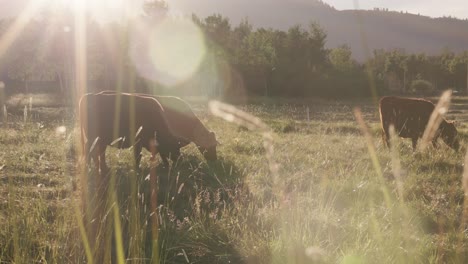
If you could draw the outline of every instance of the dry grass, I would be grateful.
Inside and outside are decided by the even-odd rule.
[[[429,146],[424,152],[412,152],[410,141],[391,137],[397,144],[389,151],[381,143],[377,109],[370,101],[338,101],[304,100],[284,103],[272,101],[266,104],[251,104],[237,109],[220,106],[222,116],[235,121],[241,118],[243,125],[254,130],[245,129],[211,115],[204,104],[196,104],[194,108],[207,126],[215,132],[222,144],[219,148],[219,161],[207,164],[194,146],[185,147],[181,160],[165,169],[157,162],[154,168],[158,176],[158,210],[152,216],[157,216],[159,227],[155,244],[150,214],[155,211],[151,206],[150,161],[147,154],[143,160],[141,174],[134,171],[131,151],[110,149],[108,156],[112,177],[107,214],[99,220],[105,228],[100,232],[105,253],[102,258],[110,262],[146,263],[150,262],[171,263],[405,263],[421,262],[442,263],[465,263],[468,245],[466,231],[466,174],[464,166],[464,153],[457,153],[442,144],[439,150]],[[0,262],[32,263],[36,262],[69,263],[87,262],[96,253],[92,236],[86,244],[82,235],[90,222],[79,213],[81,188],[93,186],[95,172],[88,170],[88,184],[79,181],[77,167],[76,135],[73,116],[67,111],[56,109],[56,113],[42,112],[25,123],[21,112],[10,116],[8,126],[0,129],[1,152],[0,157],[0,222]],[[463,120],[468,117],[467,98],[455,97],[452,101],[457,103],[457,113],[448,113],[448,117]],[[460,123],[459,130],[462,145],[466,144],[468,127]],[[351,109],[360,105],[359,125]],[[271,163],[275,165],[278,180],[272,179]],[[68,128],[62,133],[55,132],[59,125]],[[306,105],[310,110],[310,123],[307,119]],[[264,137],[260,132],[267,132],[272,136]],[[34,99],[31,112],[35,112]]]

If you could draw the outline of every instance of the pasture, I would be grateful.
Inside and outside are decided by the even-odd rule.
[[[192,102],[195,112],[209,129],[215,132],[222,145],[218,148],[218,161],[208,164],[193,144],[183,149],[181,158],[167,169],[156,163],[158,179],[158,244],[153,248],[148,201],[150,161],[148,152],[143,158],[141,173],[136,173],[132,163],[133,151],[110,148],[107,156],[115,184],[109,191],[113,193],[108,214],[101,221],[103,231],[100,238],[106,261],[112,261],[121,253],[127,263],[149,263],[159,259],[159,263],[466,263],[468,259],[468,231],[463,219],[464,197],[462,178],[468,130],[468,97],[453,97],[448,119],[462,120],[457,125],[463,149],[457,153],[442,143],[439,149],[430,147],[423,152],[412,152],[410,139],[400,139],[393,155],[382,143],[377,105],[370,100],[346,101],[331,101],[316,99],[297,101],[258,100],[239,108],[259,118],[273,130],[274,160],[278,167],[278,175],[275,179],[270,170],[262,137],[259,133],[227,122],[210,114],[206,103]],[[75,116],[71,109],[33,103],[25,115],[21,102],[11,107],[7,125],[0,128],[0,263],[84,263],[88,261],[80,227],[83,219],[80,209],[80,193],[84,183],[80,181],[79,154],[79,132],[75,127]],[[360,107],[375,146],[378,165],[373,164],[368,144],[352,112],[355,106]],[[94,172],[89,169],[90,181]]]

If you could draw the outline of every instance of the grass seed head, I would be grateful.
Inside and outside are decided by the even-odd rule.
[[[451,90],[448,90],[443,93],[435,107],[430,117],[429,121],[425,130],[419,147],[421,151],[425,149],[434,138],[441,123],[442,123],[444,115],[448,112],[448,109],[450,104],[452,92]]]

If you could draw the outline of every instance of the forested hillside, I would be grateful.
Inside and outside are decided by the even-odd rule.
[[[285,30],[297,24],[306,25],[313,21],[318,22],[323,28],[328,36],[326,44],[326,48],[334,48],[344,44],[349,45],[353,53],[353,58],[363,61],[366,57],[366,53],[376,49],[404,49],[410,53],[416,53],[423,52],[434,55],[440,53],[445,47],[457,53],[464,50],[468,47],[468,21],[448,17],[442,18],[432,18],[417,14],[394,12],[385,9],[367,10],[337,10],[326,4],[316,0],[305,1],[299,0],[238,0],[233,3],[229,1],[203,0],[198,1],[184,0],[172,0],[169,5],[188,14],[193,12],[202,16],[207,16],[217,12],[227,17],[235,24],[246,18],[256,27],[261,27]],[[364,40],[361,36],[361,30],[365,33]]]

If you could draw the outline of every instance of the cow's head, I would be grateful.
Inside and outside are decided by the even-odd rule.
[[[453,149],[458,151],[460,144],[457,135],[457,130],[456,130],[454,122],[442,122],[441,127],[441,137],[445,143]]]
[[[216,137],[214,132],[209,132],[206,136],[205,135],[198,146],[198,148],[205,158],[205,159],[209,161],[213,161],[217,160],[217,155],[216,148],[218,144]]]

